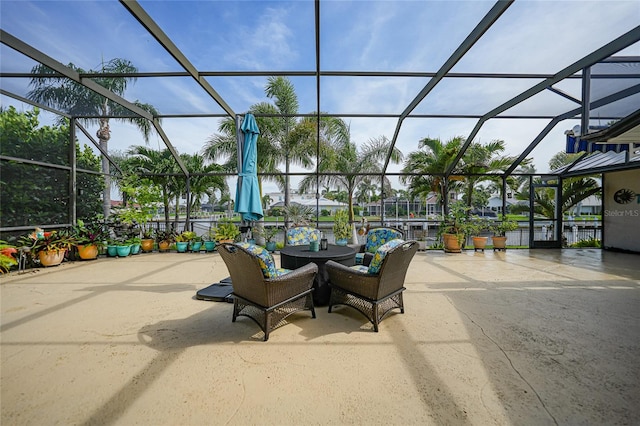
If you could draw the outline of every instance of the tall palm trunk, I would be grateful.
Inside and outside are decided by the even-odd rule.
[[[111,188],[110,166],[108,158],[104,155],[102,155],[101,165],[104,178],[103,203],[103,213],[105,218],[109,217],[111,206],[110,194]],[[99,121],[99,128],[96,134],[97,138],[98,138],[100,147],[106,152],[108,152],[108,142],[110,138],[109,118],[101,118]]]

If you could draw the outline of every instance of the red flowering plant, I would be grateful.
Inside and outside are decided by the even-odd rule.
[[[51,231],[43,231],[39,228],[36,228],[36,230],[26,236],[21,237],[19,241],[21,245],[29,248],[34,256],[43,251],[57,251],[68,250],[74,243],[74,239],[72,238],[67,230]]]
[[[17,248],[9,244],[5,241],[0,241],[0,274],[9,272],[10,268],[18,264],[18,263],[14,255],[17,255]]]

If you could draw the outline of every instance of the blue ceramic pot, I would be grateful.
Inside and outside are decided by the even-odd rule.
[[[121,246],[117,246],[117,255],[120,257],[124,257],[129,256],[129,255],[131,252],[131,246],[129,245],[125,245]]]
[[[115,257],[118,255],[117,250],[117,246],[115,245],[108,245],[107,248],[107,256],[110,257]]]
[[[177,252],[183,253],[187,251],[189,243],[187,242],[175,242],[176,246]]]

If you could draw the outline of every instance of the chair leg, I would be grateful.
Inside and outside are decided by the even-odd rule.
[[[377,332],[378,332],[379,317],[378,311],[379,313],[379,307],[378,303],[374,303],[373,306],[373,321],[374,331]]]

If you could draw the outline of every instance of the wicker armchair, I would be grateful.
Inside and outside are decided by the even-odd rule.
[[[229,271],[233,285],[234,306],[232,322],[239,316],[247,316],[256,322],[264,333],[264,341],[268,340],[270,331],[281,325],[282,321],[290,315],[301,310],[311,310],[312,318],[316,317],[312,296],[312,286],[317,270],[317,266],[311,263],[292,271],[276,267],[270,253],[261,247],[246,243],[222,244],[217,248]]]
[[[374,327],[374,331],[378,332],[379,323],[395,308],[399,308],[401,313],[404,313],[403,295],[404,287],[404,282],[408,267],[418,248],[418,243],[414,241],[405,241],[398,239],[388,242],[379,248],[369,266],[357,265],[352,267],[348,267],[332,261],[327,262],[325,268],[328,273],[331,292],[328,312],[331,313],[334,305],[347,305],[359,311],[367,317]]]
[[[366,242],[360,246],[356,255],[356,264],[361,264],[367,266],[369,265],[377,249],[385,243],[394,239],[402,239],[403,235],[400,231],[395,229],[382,227],[383,228],[375,228],[368,231],[366,237]]]

